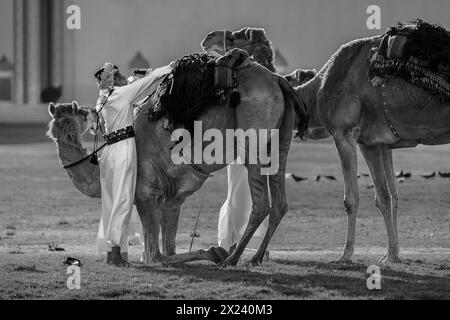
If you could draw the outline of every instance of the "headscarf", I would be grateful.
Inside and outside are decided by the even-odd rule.
[[[114,87],[114,74],[118,72],[118,68],[114,64],[107,62],[106,62],[102,68],[95,74],[95,76],[99,82],[99,89],[102,90],[112,90]]]
[[[111,63],[106,62],[103,67],[96,72],[95,75],[99,84],[100,93],[100,97],[97,101],[95,109],[98,113],[102,109],[109,95],[109,92],[114,89],[114,75],[119,71],[117,66]]]

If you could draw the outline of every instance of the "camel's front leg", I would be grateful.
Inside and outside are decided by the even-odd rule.
[[[160,216],[160,210],[155,206],[152,198],[148,199],[143,199],[138,196],[136,200],[136,204],[142,225],[144,238],[144,244],[143,263],[148,264],[156,262],[160,262],[162,256],[159,247]]]
[[[180,212],[180,208],[181,204],[177,203],[171,208],[161,208],[161,221],[162,243],[163,256],[170,256],[176,254],[176,237],[177,231]]]
[[[267,177],[261,174],[259,165],[246,165],[248,172],[248,178],[252,200],[252,211],[249,218],[249,221],[242,237],[232,255],[222,263],[223,266],[230,265],[236,265],[238,262],[240,257],[254,233],[269,213],[270,211],[267,183]]]
[[[359,203],[358,185],[357,178],[357,166],[356,135],[358,130],[354,130],[336,131],[333,136],[335,143],[341,162],[344,179],[344,204],[347,215],[347,228],[346,241],[342,256],[337,260],[340,262],[350,262],[354,252],[354,247],[356,227],[356,220]]]
[[[395,175],[393,163],[393,151],[388,148],[388,146],[383,146],[382,151],[383,158],[385,171],[388,186],[391,197],[391,202],[392,218],[395,232],[397,240],[397,244],[399,239],[398,234],[397,221],[398,199],[398,195]]]

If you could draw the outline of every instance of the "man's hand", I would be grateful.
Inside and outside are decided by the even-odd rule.
[[[98,120],[98,115],[95,111],[95,109],[89,108],[87,118],[87,124],[89,131],[91,134],[95,134],[98,129],[98,124],[99,118]]]

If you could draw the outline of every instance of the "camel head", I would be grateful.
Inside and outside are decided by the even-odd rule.
[[[48,107],[48,111],[52,119],[49,124],[49,128],[47,135],[54,140],[76,147],[81,146],[81,135],[85,133],[90,127],[90,115],[92,111],[86,107],[80,107],[76,101],[70,103],[55,104],[51,102]]]
[[[263,52],[268,60],[272,63],[274,55],[270,42],[266,38],[265,30],[261,28],[254,28],[248,27],[234,32],[225,30],[213,31],[206,35],[205,39],[202,41],[201,45],[204,51],[212,53],[216,53],[223,55],[228,51],[234,48],[239,48],[247,52],[251,57],[257,53],[261,54]]]
[[[307,82],[313,78],[314,78],[317,73],[318,72],[314,69],[310,70],[298,69],[287,75],[285,77],[293,87],[295,87],[299,86]]]

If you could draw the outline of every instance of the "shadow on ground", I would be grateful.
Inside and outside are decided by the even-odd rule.
[[[188,276],[196,278],[202,281],[217,281],[225,283],[244,283],[244,285],[266,288],[266,292],[272,292],[293,298],[316,298],[321,296],[321,292],[342,298],[405,299],[447,299],[450,295],[450,275],[441,276],[423,275],[412,272],[395,270],[388,266],[380,265],[382,275],[381,290],[368,290],[366,285],[368,264],[360,263],[343,264],[312,261],[294,261],[277,259],[258,267],[246,267],[242,266],[223,268],[209,265],[189,264],[168,268],[162,268],[158,266],[137,267],[141,270],[168,276]],[[394,267],[397,268],[404,268],[405,264]]]

